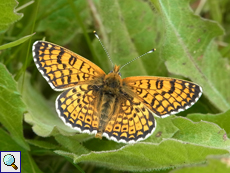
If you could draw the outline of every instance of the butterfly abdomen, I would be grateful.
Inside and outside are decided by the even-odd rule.
[[[104,80],[104,84],[102,88],[101,95],[100,107],[100,119],[98,129],[98,134],[95,136],[100,137],[101,137],[101,135],[105,130],[105,128],[110,120],[111,120],[112,115],[117,111],[118,107],[116,106],[115,106],[117,102],[119,94],[120,94],[121,82],[122,79],[120,77],[117,73],[111,73],[107,75]]]
[[[101,135],[104,131],[106,126],[111,118],[112,115],[114,111],[114,109],[117,109],[114,106],[116,100],[116,96],[110,95],[106,93],[103,93],[101,105],[100,117],[98,129],[98,133],[101,133]]]

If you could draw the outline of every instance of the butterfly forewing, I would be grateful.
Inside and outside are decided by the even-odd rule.
[[[202,89],[198,85],[191,82],[171,78],[157,77],[128,77],[123,80],[125,85],[127,89],[132,91],[147,107],[157,115],[163,117],[169,116],[170,114],[174,114],[189,108],[198,100],[202,93]]]
[[[58,90],[64,90],[65,88],[69,88],[81,83],[95,79],[97,77],[105,75],[104,71],[97,66],[93,63],[79,55],[74,53],[69,50],[49,42],[41,41],[36,41],[33,45],[33,53],[34,61],[37,67],[44,77],[48,82],[53,89]]]

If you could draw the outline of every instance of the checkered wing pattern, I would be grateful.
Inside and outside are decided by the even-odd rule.
[[[133,143],[144,139],[151,135],[154,131],[156,127],[156,122],[154,118],[153,113],[138,99],[129,95],[126,95],[125,99],[121,99],[117,109],[119,109],[118,113],[113,115],[107,125],[103,134],[103,136],[104,136],[115,141],[127,143]]]
[[[56,109],[59,116],[63,121],[66,124],[72,128],[73,128],[81,132],[93,134],[96,134],[98,129],[99,117],[96,108],[96,101],[98,97],[98,92],[95,91],[92,85],[81,85],[74,87],[65,91],[58,96],[56,100]]]
[[[126,90],[131,90],[135,96],[136,95],[152,112],[161,117],[166,117],[171,114],[175,114],[188,108],[192,106],[199,98],[202,94],[202,88],[196,84],[186,81],[177,79],[161,77],[128,77],[123,80]]]
[[[36,41],[33,45],[33,53],[34,61],[38,69],[54,90],[61,91],[67,88],[69,88],[81,83],[92,80],[96,78],[101,76],[105,76],[105,72],[96,65],[88,60],[77,54],[69,50],[55,44],[43,41]]]
[[[142,140],[146,138],[155,130],[156,124],[153,114],[145,105],[136,98],[127,95],[124,97],[118,97],[117,102],[110,106],[114,108],[114,114],[111,115],[108,122],[102,135],[109,139],[119,142],[130,143],[136,142]],[[65,91],[59,95],[56,101],[56,108],[59,116],[64,122],[66,124],[72,128],[76,129],[81,132],[86,133],[93,134],[97,134],[100,120],[100,112],[98,112],[98,104],[101,97],[100,92],[101,91],[95,90],[96,86],[90,85],[81,85]]]

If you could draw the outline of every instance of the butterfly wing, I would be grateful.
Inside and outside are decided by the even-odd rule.
[[[96,106],[95,106],[97,102],[98,94],[93,85],[79,85],[77,86],[72,88],[65,91],[58,96],[56,100],[56,109],[59,116],[63,121],[65,124],[79,131],[84,133],[95,134],[97,133],[98,125],[98,118],[97,113]]]
[[[133,143],[144,139],[150,136],[154,131],[156,127],[156,122],[154,118],[153,113],[138,99],[129,95],[125,95],[125,98],[119,97],[120,100],[117,101],[120,103],[115,106],[118,108],[118,112],[113,115],[105,128],[105,130],[103,134],[106,138],[111,139],[117,142],[129,143]]]
[[[161,117],[166,117],[170,115],[170,114],[174,114],[189,108],[197,101],[202,94],[202,88],[196,84],[186,81],[182,80],[163,77],[128,77],[123,79],[124,91],[139,98],[147,107],[157,115]]]
[[[67,88],[69,88],[78,84],[95,79],[97,77],[104,76],[105,72],[96,65],[83,57],[69,50],[55,44],[43,41],[36,41],[33,45],[33,55],[34,61],[38,69],[54,90],[61,91]]]

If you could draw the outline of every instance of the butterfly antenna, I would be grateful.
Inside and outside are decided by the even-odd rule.
[[[128,62],[122,66],[121,65],[120,70],[125,66],[129,64],[139,58],[140,58],[145,55],[153,52],[157,50],[155,48],[139,56]]]
[[[108,52],[102,43],[96,31],[93,31],[94,34],[99,41],[105,52],[106,52],[107,56],[112,64],[113,67],[113,63]]]

